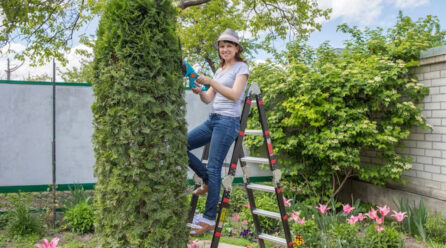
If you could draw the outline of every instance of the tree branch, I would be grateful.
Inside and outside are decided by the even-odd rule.
[[[203,4],[208,2],[211,0],[181,0],[178,7],[184,10],[185,9],[191,6],[194,6]]]

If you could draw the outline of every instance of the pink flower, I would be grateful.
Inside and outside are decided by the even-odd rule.
[[[248,225],[248,221],[246,220],[244,220],[243,223],[244,225]]]
[[[250,207],[249,203],[242,206],[245,207],[249,209],[250,209]]]
[[[233,229],[232,234],[236,235],[238,233],[236,232],[238,231],[234,230]]]
[[[386,205],[383,207],[379,207],[378,205],[377,209],[378,208],[381,215],[381,216],[385,216],[390,212],[390,208]]]
[[[320,202],[319,205],[319,207],[314,207],[320,210],[318,211],[323,214],[327,212],[330,208],[328,208],[328,204],[324,205],[323,206]]]
[[[247,246],[245,247],[247,248],[251,248],[253,247],[249,245]]]
[[[295,220],[297,222],[299,218],[300,213],[297,211],[292,211],[290,215],[290,219],[293,220]]]
[[[356,223],[358,221],[358,217],[356,216],[352,216],[354,215],[350,216],[351,217],[347,220],[348,224],[352,225]]]
[[[189,244],[187,244],[187,248],[196,248],[194,241],[191,240]]]
[[[239,221],[239,215],[237,213],[234,217],[235,222],[236,221]]]
[[[405,217],[407,217],[406,212],[397,212],[394,210],[393,209],[394,214],[390,216],[393,216],[396,220],[396,221],[400,222],[404,220]]]
[[[375,209],[371,208],[371,209],[366,215],[370,218],[376,220],[378,218],[377,211]]]
[[[302,220],[299,216],[298,219],[298,221],[296,221],[300,224],[305,225],[305,217],[302,218]]]
[[[375,225],[375,229],[379,232],[384,231],[384,227],[383,226]]]
[[[362,213],[359,213],[357,217],[359,221],[363,221],[365,217],[364,216]]]
[[[290,202],[294,199],[290,199],[288,200],[284,197],[283,196],[284,205],[289,207],[290,205],[291,207],[291,203]]]
[[[347,205],[343,205],[343,210],[345,214],[348,214],[354,209],[356,208],[350,206],[350,204],[345,204]]]
[[[381,224],[384,222],[384,216],[380,218],[376,218],[376,224],[380,225]]]
[[[52,239],[52,240],[50,243],[47,239],[43,239],[44,244],[37,244],[36,242],[35,246],[39,248],[60,248],[62,247],[58,246],[57,245],[59,241],[59,238],[55,237],[57,238]]]

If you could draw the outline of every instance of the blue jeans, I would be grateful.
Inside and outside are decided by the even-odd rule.
[[[208,184],[208,194],[205,207],[205,211],[203,217],[209,220],[216,220],[217,205],[219,200],[219,196],[221,183],[221,169],[225,158],[231,145],[237,136],[240,129],[240,118],[236,117],[224,116],[219,114],[211,113],[208,120],[192,130],[188,134],[188,147],[189,167],[203,180],[204,184]],[[208,163],[207,167],[194,155],[190,151],[207,144],[210,143]]]

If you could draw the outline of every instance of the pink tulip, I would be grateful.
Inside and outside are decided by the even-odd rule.
[[[235,222],[236,221],[239,221],[239,215],[237,213],[234,217]]]
[[[390,212],[390,208],[386,205],[383,207],[379,207],[378,205],[377,209],[378,208],[381,215],[381,216],[385,216]]]
[[[363,221],[365,217],[364,216],[362,213],[359,213],[357,217],[359,221]]]
[[[290,202],[294,199],[290,199],[288,200],[284,197],[283,196],[284,205],[289,207],[290,205],[291,207],[291,203]]]
[[[358,221],[358,217],[357,216],[353,216],[353,215],[347,220],[348,224],[353,225],[354,224]]]
[[[299,216],[298,219],[298,221],[296,221],[300,224],[305,225],[305,217],[302,218],[302,220]]]
[[[195,243],[192,241],[191,240],[189,244],[187,244],[187,248],[196,248]]]
[[[247,246],[245,247],[247,248],[251,248],[253,247],[249,245]]]
[[[290,215],[290,219],[293,220],[295,220],[297,223],[300,213],[297,211],[292,211]]]
[[[250,204],[249,203],[242,206],[245,207],[249,209],[250,209]]]
[[[400,222],[404,220],[405,217],[407,217],[406,212],[397,212],[394,210],[393,209],[394,214],[390,216],[393,216],[396,220],[396,221]]]
[[[375,228],[378,232],[384,231],[384,227],[382,226],[376,225]]]
[[[384,216],[380,218],[376,218],[376,224],[380,225],[381,224],[384,222]]]
[[[345,214],[348,214],[354,209],[356,208],[350,206],[350,204],[345,204],[347,205],[343,205],[343,210]]]
[[[231,232],[235,235],[238,233],[236,232],[238,231],[234,230]]]
[[[244,220],[243,223],[244,225],[248,225],[248,221],[246,220]]]
[[[376,220],[378,218],[377,211],[375,209],[371,208],[371,209],[366,215],[370,218]]]
[[[319,207],[314,207],[320,210],[318,211],[323,214],[327,212],[330,208],[328,208],[328,204],[324,205],[320,203],[319,202]]]
[[[41,248],[62,248],[58,246],[57,245],[59,241],[59,238],[55,237],[57,238],[52,239],[52,240],[50,243],[47,239],[43,239],[44,244],[35,244],[36,247]]]

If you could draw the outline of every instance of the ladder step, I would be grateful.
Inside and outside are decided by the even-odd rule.
[[[244,157],[240,159],[242,160],[241,161],[254,163],[263,164],[269,164],[269,159],[267,158],[251,157]]]
[[[191,223],[187,223],[187,227],[195,229],[200,229],[201,227],[202,226]]]
[[[258,238],[261,239],[270,241],[278,244],[287,245],[286,240],[282,238],[262,233],[258,235]]]
[[[263,130],[257,130],[247,129],[246,131],[245,129],[245,134],[248,135],[263,135]]]
[[[281,220],[281,216],[280,213],[273,212],[265,210],[259,209],[254,209],[253,212],[254,214],[263,216],[272,218],[276,219]]]
[[[253,184],[251,183],[247,185],[248,190],[249,189],[263,191],[268,192],[275,193],[275,188],[272,186],[263,185],[259,184]]]

